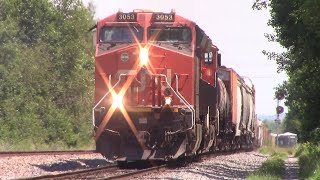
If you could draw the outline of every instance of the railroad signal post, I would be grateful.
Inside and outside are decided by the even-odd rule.
[[[275,120],[275,121],[277,125],[277,133],[276,144],[278,147],[278,143],[279,127],[281,122],[279,116],[280,114],[284,112],[284,108],[283,107],[279,105],[279,102],[284,99],[285,96],[284,93],[279,92],[279,94],[278,92],[276,96],[277,100],[277,105],[276,109],[277,117]]]

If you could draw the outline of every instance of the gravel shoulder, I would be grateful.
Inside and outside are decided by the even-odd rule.
[[[61,173],[89,168],[93,168],[108,165],[112,163],[109,162],[99,154],[94,154],[90,154],[72,155],[43,155],[7,157],[0,157],[0,179],[10,179],[25,178],[44,175]]]
[[[175,179],[180,180],[205,180],[210,179],[223,180],[228,179],[232,180],[239,179],[244,179],[253,171],[260,167],[262,163],[269,157],[255,152],[245,152],[243,153],[234,154],[228,155],[224,155],[213,158],[207,159],[200,162],[189,164],[185,167],[167,170],[163,173],[154,173],[143,176],[138,177],[135,179],[161,179],[170,180]]]

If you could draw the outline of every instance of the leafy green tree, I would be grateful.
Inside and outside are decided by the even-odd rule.
[[[269,24],[275,29],[276,35],[267,35],[271,41],[279,42],[282,46],[286,48],[287,52],[280,54],[263,51],[267,56],[277,62],[279,71],[284,70],[289,75],[289,80],[283,84],[288,92],[286,99],[286,104],[289,108],[288,117],[287,121],[299,121],[299,123],[293,122],[291,123],[300,124],[294,127],[299,128],[302,140],[310,140],[311,136],[310,132],[316,128],[320,127],[320,110],[319,112],[320,102],[318,100],[320,97],[319,89],[320,90],[320,70],[320,16],[319,11],[320,5],[320,1],[314,0],[306,0],[302,1],[298,0],[256,0],[253,7],[257,9],[266,8],[270,9],[271,17]]]
[[[45,144],[52,146],[59,143],[68,147],[74,147],[90,143],[91,125],[90,117],[93,97],[93,59],[91,37],[87,31],[93,24],[92,12],[85,8],[80,0],[34,0],[26,1],[14,0],[8,1],[0,0],[0,108],[0,143],[8,144],[31,143],[32,147],[26,148],[36,148]]]

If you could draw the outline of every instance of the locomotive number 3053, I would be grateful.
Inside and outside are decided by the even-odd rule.
[[[117,17],[118,21],[136,21],[136,14],[134,13],[120,13],[116,15],[118,16]]]
[[[154,20],[157,21],[174,21],[174,15],[172,14],[155,14]]]

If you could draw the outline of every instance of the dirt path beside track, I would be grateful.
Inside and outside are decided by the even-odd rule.
[[[298,177],[299,166],[298,165],[298,159],[295,157],[288,157],[288,158],[285,162],[285,173],[283,177],[284,180],[296,180],[300,179]]]

